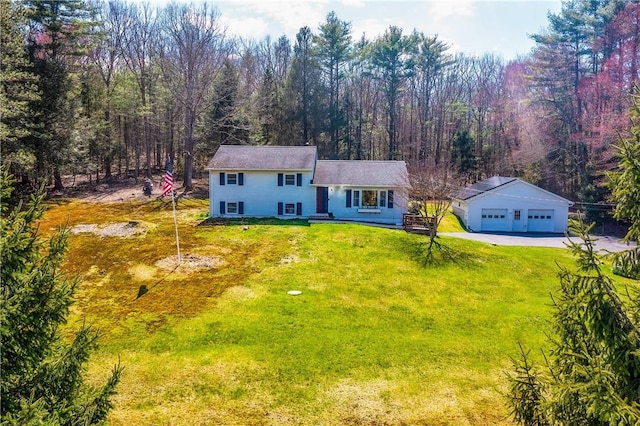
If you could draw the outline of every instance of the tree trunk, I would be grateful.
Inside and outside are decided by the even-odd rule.
[[[195,115],[195,111],[187,107],[185,110],[185,149],[184,156],[185,160],[184,175],[184,187],[186,191],[192,190],[193,158],[194,137]]]
[[[53,171],[54,179],[54,190],[62,190],[65,188],[64,187],[61,176],[58,166],[54,166],[54,173]]]

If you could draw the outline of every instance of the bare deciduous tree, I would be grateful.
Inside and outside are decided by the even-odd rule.
[[[409,172],[411,184],[410,201],[418,212],[427,219],[429,226],[429,243],[427,249],[427,257],[432,258],[433,247],[442,248],[436,239],[438,228],[451,207],[452,197],[462,186],[462,180],[447,163],[424,163],[411,166]]]
[[[219,76],[225,60],[231,52],[232,45],[226,38],[225,32],[219,22],[217,9],[209,7],[205,4],[197,8],[193,5],[181,5],[171,4],[162,10],[161,17],[164,43],[159,48],[161,67],[164,79],[171,92],[184,109],[184,187],[188,190],[192,188],[192,183],[194,152],[194,130],[197,119],[206,109],[210,91],[215,81]]]
[[[141,105],[141,112],[143,119],[144,140],[146,151],[146,162],[147,176],[150,177],[151,145],[150,127],[148,116],[148,100],[151,89],[151,81],[152,55],[157,19],[155,12],[148,3],[143,3],[139,9],[135,4],[130,6],[128,10],[128,27],[124,33],[123,56],[128,67],[135,77],[139,92]],[[136,172],[135,177],[139,176],[140,160],[139,146],[136,141]]]

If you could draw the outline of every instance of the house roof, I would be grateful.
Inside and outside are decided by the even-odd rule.
[[[461,200],[467,200],[474,197],[487,192],[491,191],[508,183],[518,180],[517,178],[511,177],[494,176],[466,187],[459,191],[453,198]]]
[[[313,170],[316,159],[317,149],[315,146],[259,146],[237,145],[221,145],[205,169],[209,170],[213,169],[218,170]]]
[[[340,185],[347,186],[376,187],[410,187],[406,165],[404,161],[377,161],[355,160],[319,160],[316,165],[313,184],[319,186],[336,186]]]

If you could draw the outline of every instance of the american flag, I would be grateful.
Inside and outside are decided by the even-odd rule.
[[[170,156],[167,161],[166,170],[161,197],[163,197],[170,193],[173,189],[173,185],[172,164]]]

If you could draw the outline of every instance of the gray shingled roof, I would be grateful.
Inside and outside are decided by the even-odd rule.
[[[476,183],[465,188],[458,192],[454,197],[454,198],[462,200],[467,200],[473,197],[492,190],[499,187],[516,180],[518,178],[510,177],[495,176]]]
[[[221,145],[209,163],[206,169],[223,170],[313,170],[316,159],[316,154],[317,150],[315,146],[258,146],[236,145]]]
[[[313,181],[314,185],[327,186],[341,185],[348,186],[375,187],[410,187],[406,164],[402,161],[366,161],[354,160],[350,161],[346,160],[321,160],[317,162]]]

